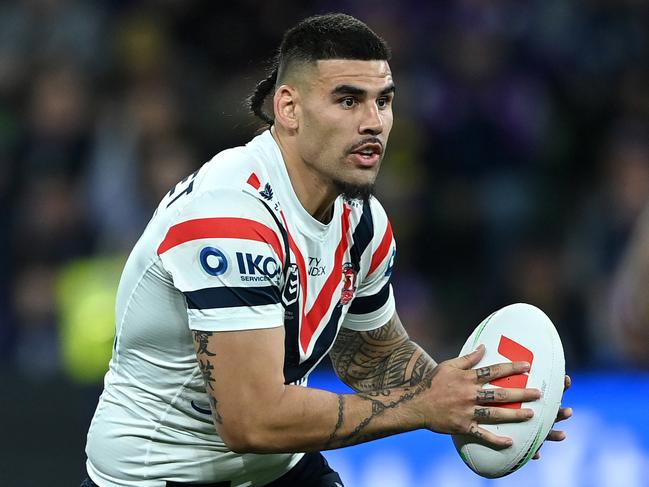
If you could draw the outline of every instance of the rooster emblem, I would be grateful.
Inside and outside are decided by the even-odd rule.
[[[353,298],[355,293],[356,287],[356,279],[357,273],[352,264],[350,263],[344,263],[342,271],[342,282],[343,286],[341,292],[340,304],[347,305]]]

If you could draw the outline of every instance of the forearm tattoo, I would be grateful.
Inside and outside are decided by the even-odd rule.
[[[342,426],[344,419],[344,413],[345,397],[342,393],[337,395],[338,401],[338,419],[333,431],[326,442],[326,446],[331,445],[335,440],[338,432]]]
[[[359,392],[417,385],[437,365],[420,347],[410,340],[398,319],[395,318],[379,329],[366,332],[358,332],[342,329],[330,353],[336,374],[347,384]]]
[[[371,440],[400,431],[396,426],[394,431],[367,432],[369,425],[376,418],[412,400],[428,388],[432,381],[436,364],[420,347],[410,340],[399,320],[396,316],[383,327],[367,332],[359,332],[343,329],[340,332],[330,354],[335,371],[341,380],[358,392],[357,397],[369,402],[371,406],[369,414],[352,427],[350,432],[341,435],[341,428],[348,432],[351,428],[345,428],[345,401],[342,395],[338,395],[339,409],[337,422],[324,448],[336,448]]]
[[[338,448],[373,440],[391,433],[396,433],[400,431],[396,426],[393,432],[384,430],[372,432],[366,431],[372,420],[382,415],[388,410],[395,409],[405,403],[411,401],[424,391],[430,387],[434,373],[432,371],[414,387],[407,387],[397,391],[389,389],[384,389],[355,395],[371,404],[371,412],[357,424],[350,433],[342,435],[338,434],[345,420],[344,407],[344,397],[339,394],[339,411],[337,424],[323,449]]]
[[[193,331],[193,334],[198,362],[199,368],[205,383],[206,389],[210,402],[214,419],[217,423],[222,424],[223,420],[221,415],[217,408],[218,402],[215,397],[215,393],[214,386],[215,378],[213,374],[214,367],[207,357],[214,357],[216,354],[208,350],[208,338],[212,336],[212,332],[202,331]]]

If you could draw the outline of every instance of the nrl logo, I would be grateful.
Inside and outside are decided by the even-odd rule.
[[[343,286],[341,292],[340,302],[342,305],[346,305],[353,299],[356,289],[356,281],[357,273],[354,268],[352,263],[348,262],[348,263],[343,264],[342,275],[342,282]]]
[[[297,301],[299,294],[299,275],[298,268],[296,264],[291,264],[287,272],[286,280],[284,288],[282,295],[282,301],[285,306],[289,306]]]

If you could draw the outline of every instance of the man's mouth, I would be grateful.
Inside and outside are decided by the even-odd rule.
[[[366,142],[355,148],[350,152],[354,161],[359,166],[369,168],[374,167],[380,160],[383,150],[382,144],[378,142]]]
[[[354,154],[358,154],[364,157],[370,157],[374,155],[381,155],[383,151],[383,146],[379,143],[365,143],[351,152]]]
[[[365,168],[373,168],[379,163],[382,152],[382,146],[379,144],[372,143],[362,145],[351,153],[352,158],[356,166],[359,166]]]

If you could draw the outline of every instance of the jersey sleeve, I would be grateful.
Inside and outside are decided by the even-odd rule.
[[[373,224],[374,232],[371,245],[368,249],[369,253],[365,258],[367,272],[358,288],[343,322],[342,327],[356,331],[369,331],[385,325],[392,317],[395,311],[395,302],[391,282],[392,269],[396,255],[396,244],[389,220],[383,209],[377,201],[372,199]]]
[[[269,328],[283,326],[283,309],[281,304],[280,291],[284,253],[282,238],[276,223],[262,202],[241,191],[221,189],[217,192],[202,194],[183,207],[173,221],[157,250],[163,266],[170,273],[174,286],[185,296],[189,325],[191,330],[226,331]]]

